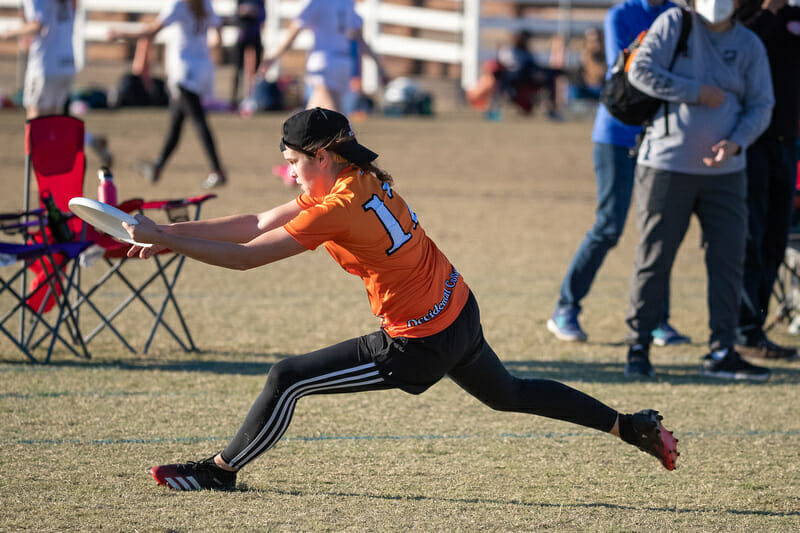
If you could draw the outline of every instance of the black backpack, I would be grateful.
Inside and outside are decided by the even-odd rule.
[[[639,34],[627,48],[619,52],[612,70],[611,76],[605,83],[600,96],[600,100],[605,106],[613,117],[626,124],[634,126],[645,126],[649,124],[662,104],[667,105],[666,101],[648,95],[631,85],[628,78],[628,73],[633,59],[646,33],[646,30]],[[681,33],[668,70],[672,69],[679,54],[686,51],[688,38],[692,24],[692,14],[681,7]]]

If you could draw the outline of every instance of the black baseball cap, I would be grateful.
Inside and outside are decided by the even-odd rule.
[[[362,165],[369,163],[376,159],[378,155],[357,142],[353,131],[346,117],[340,113],[330,110],[318,107],[298,112],[287,119],[283,125],[283,134],[280,145],[281,152],[288,147],[314,157],[313,145],[319,146],[321,142],[326,149],[338,154],[353,164]],[[325,146],[329,142],[342,137],[347,139],[329,147]]]

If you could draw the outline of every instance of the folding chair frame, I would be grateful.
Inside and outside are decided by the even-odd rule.
[[[57,340],[77,357],[91,358],[82,338],[77,317],[68,302],[70,288],[74,286],[74,281],[77,270],[77,257],[90,243],[49,244],[45,232],[40,229],[44,227],[43,210],[14,213],[0,215],[0,221],[5,232],[15,231],[26,235],[24,244],[2,243],[2,249],[11,252],[22,265],[16,273],[6,280],[0,275],[0,293],[9,292],[18,302],[8,311],[0,317],[0,329],[32,363],[49,362]],[[25,285],[25,274],[30,264],[38,261],[45,273],[49,271],[45,259],[49,260],[51,266],[49,272],[43,281],[33,292],[28,292]],[[54,324],[45,319],[42,309],[51,297],[56,299],[58,311]],[[55,261],[55,254],[64,254],[72,263],[69,274],[63,279],[62,269]],[[40,360],[32,353],[48,336],[50,340],[44,360]],[[36,309],[30,306],[29,298],[40,291],[45,291],[42,308]],[[43,237],[43,243],[33,243],[27,238],[29,229],[37,226]],[[17,314],[21,316],[17,335],[12,334],[4,325]],[[69,339],[65,338],[59,331],[63,323],[69,331]],[[19,280],[23,281],[21,291],[16,291],[13,286]],[[39,338],[35,336],[40,325],[46,330]],[[29,217],[36,217],[37,223],[30,222]],[[26,315],[30,315],[30,323],[25,319]],[[80,352],[72,345],[77,343]]]
[[[122,271],[123,265],[131,261],[142,261],[137,258],[132,258],[112,253],[126,251],[129,245],[115,245],[103,258],[109,269],[86,291],[76,290],[72,307],[76,312],[84,304],[88,305],[100,321],[83,339],[86,344],[107,327],[131,353],[137,353],[134,348],[111,322],[133,302],[140,301],[154,319],[143,348],[143,353],[147,353],[159,327],[163,327],[184,351],[198,351],[174,293],[175,288],[186,257],[167,250],[161,253],[172,253],[170,257],[164,262],[158,254],[151,259],[155,263],[156,271],[137,287]],[[105,314],[90,300],[112,276],[118,279],[132,292],[110,312]],[[204,201],[217,197],[213,194],[208,194],[200,197],[166,201],[142,202],[139,208],[140,213],[155,209],[169,210],[194,208],[193,220],[198,220]],[[143,293],[156,279],[161,279],[166,292],[157,309],[145,297]],[[169,306],[175,311],[183,338],[166,320],[164,315]],[[172,273],[167,272],[172,267]]]

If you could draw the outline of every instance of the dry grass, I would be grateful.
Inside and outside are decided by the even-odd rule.
[[[706,530],[731,531],[796,530],[800,525],[800,462],[797,451],[800,425],[793,409],[800,399],[797,363],[775,364],[773,379],[765,385],[727,384],[700,378],[697,372],[707,336],[704,269],[695,223],[687,236],[673,274],[673,322],[697,341],[689,347],[658,349],[654,355],[660,379],[645,384],[622,379],[624,319],[636,231],[632,224],[601,270],[582,316],[591,341],[582,345],[557,343],[544,328],[567,263],[593,218],[595,196],[588,122],[553,124],[534,119],[487,123],[473,116],[454,114],[427,120],[372,119],[356,126],[362,141],[381,154],[380,163],[395,175],[397,188],[479,297],[487,339],[515,373],[563,380],[626,412],[649,406],[661,410],[681,441],[680,469],[668,474],[651,458],[604,435],[557,421],[489,411],[446,380],[419,397],[391,392],[303,399],[284,441],[242,473],[237,493],[175,493],[156,486],[145,471],[154,464],[207,456],[225,445],[261,388],[270,365],[283,358],[376,329],[359,280],[344,274],[321,250],[248,273],[232,273],[188,261],[177,291],[200,352],[186,355],[161,332],[148,355],[128,355],[110,335],[102,334],[91,344],[93,359],[86,363],[59,351],[50,366],[30,367],[5,339],[0,340],[0,444],[6,457],[0,466],[0,530],[250,531],[367,530]],[[280,114],[245,120],[222,115],[211,118],[232,181],[207,208],[205,216],[266,209],[294,195],[268,174],[270,166],[281,161],[277,149]],[[86,118],[89,128],[112,135],[120,197],[172,198],[198,193],[206,166],[191,128],[159,186],[144,185],[129,169],[136,158],[155,154],[166,119],[162,111],[93,113]],[[21,114],[0,115],[1,211],[19,208],[23,170]],[[134,307],[117,323],[140,347],[147,323]],[[94,196],[96,160],[89,155],[86,195]],[[782,327],[776,328],[776,341],[793,342]],[[122,291],[111,291],[106,304],[113,304]]]

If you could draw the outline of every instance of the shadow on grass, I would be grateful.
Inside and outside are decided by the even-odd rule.
[[[563,508],[586,509],[602,508],[611,510],[665,512],[669,513],[716,514],[725,513],[740,516],[754,516],[787,517],[800,516],[800,512],[796,511],[787,512],[740,509],[730,509],[724,510],[716,509],[683,507],[679,508],[671,507],[646,507],[599,502],[593,503],[562,503],[528,502],[514,499],[508,500],[485,498],[459,498],[433,497],[421,495],[403,495],[377,494],[335,491],[321,492],[307,492],[299,490],[287,491],[272,488],[261,491],[286,496],[318,496],[322,494],[331,497],[354,498],[363,498],[379,500],[448,502],[460,504],[503,505],[510,505],[534,508]],[[237,491],[255,491],[244,484],[237,488]]]
[[[52,361],[46,365],[31,364],[26,361],[8,360],[0,360],[0,364],[12,365],[5,370],[16,370],[21,371],[47,368],[54,369],[64,368],[83,369],[115,369],[129,371],[197,372],[204,372],[225,375],[266,375],[275,363],[292,355],[283,353],[241,352],[201,352],[194,352],[199,355],[200,359],[160,359],[152,357],[133,356],[125,359],[82,360],[78,359]],[[217,359],[201,359],[205,356],[215,356]]]
[[[215,352],[195,352],[199,358],[187,359],[164,359],[136,356],[123,359],[82,360],[78,359],[58,360],[45,365],[33,365],[21,360],[0,360],[0,364],[10,365],[1,371],[22,371],[46,368],[98,368],[134,371],[203,372],[225,375],[266,375],[276,362],[293,356],[295,354],[239,351]],[[729,385],[736,382],[700,376],[700,365],[656,365],[657,377],[653,379],[633,379],[624,377],[624,362],[555,361],[547,360],[529,360],[524,361],[503,361],[506,368],[516,376],[524,378],[549,379],[560,381],[577,381],[591,383],[668,383],[674,385]],[[800,368],[782,367],[774,367],[767,385],[793,384],[800,383]],[[753,385],[753,382],[740,382],[745,386]]]

